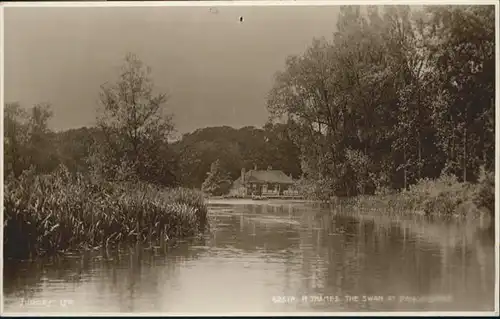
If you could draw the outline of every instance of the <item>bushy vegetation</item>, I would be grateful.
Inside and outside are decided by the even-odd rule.
[[[489,172],[484,169],[484,167],[481,167],[478,185],[475,191],[473,200],[477,207],[481,209],[485,209],[491,212],[492,216],[494,216],[495,208],[495,176],[493,172]]]
[[[409,190],[397,193],[372,196],[358,196],[354,204],[356,208],[362,211],[371,210],[376,210],[383,214],[395,215],[414,214],[425,216],[448,218],[452,217],[457,218],[476,218],[482,216],[491,217],[490,221],[494,222],[494,184],[493,174],[484,174],[479,183],[476,184],[459,181],[457,177],[451,174],[443,173],[439,178],[435,179],[424,178],[415,184],[410,186]]]
[[[416,184],[411,186],[407,192],[403,192],[402,199],[407,201],[407,204],[413,206],[414,209],[426,215],[450,216],[454,215],[465,216],[475,215],[478,212],[477,209],[472,201],[475,187],[468,183],[460,182],[455,175],[444,174],[437,179],[432,180],[427,178],[421,180]]]
[[[73,249],[91,249],[95,247],[114,245],[118,243],[137,242],[154,242],[169,238],[173,239],[195,235],[206,223],[207,209],[202,194],[196,191],[184,189],[164,189],[144,183],[120,183],[93,180],[82,175],[72,176],[66,168],[62,166],[50,174],[43,175],[37,174],[32,170],[24,171],[19,178],[11,178],[6,181],[4,191],[4,249],[5,257],[25,258],[32,256],[57,253]]]
[[[310,180],[312,179],[301,178],[295,182],[295,187],[301,195],[306,199],[315,201],[328,202],[334,198],[334,194],[331,188],[331,181],[324,179]]]
[[[205,180],[202,185],[202,190],[203,192],[213,196],[220,196],[225,195],[229,192],[231,185],[231,180],[229,176],[223,169],[220,164],[220,160],[217,160],[213,163],[212,163],[210,171],[208,172]]]

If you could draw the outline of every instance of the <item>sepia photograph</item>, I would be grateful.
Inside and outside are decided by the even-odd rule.
[[[365,1],[187,1],[121,2],[92,1],[57,3],[16,2],[0,4],[0,103],[3,107],[2,198],[2,315],[95,315],[355,315],[481,314],[498,315],[498,185],[499,179],[498,42],[499,8],[496,1],[471,2]]]

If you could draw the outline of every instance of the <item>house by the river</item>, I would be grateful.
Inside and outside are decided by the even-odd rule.
[[[241,176],[234,182],[230,191],[230,195],[241,197],[254,195],[259,196],[277,197],[292,196],[297,196],[298,192],[294,188],[294,182],[291,176],[288,176],[280,170],[273,170],[271,167],[266,170],[258,170],[255,168],[246,172],[244,168],[241,171]]]

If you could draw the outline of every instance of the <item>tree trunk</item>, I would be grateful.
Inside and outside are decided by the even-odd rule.
[[[486,145],[486,130],[483,130],[482,137],[482,162],[485,167],[487,166],[487,162],[486,149],[487,149]]]
[[[406,166],[407,162],[406,157],[406,146],[405,146],[403,151],[404,159],[404,171],[403,169],[404,175],[404,190],[408,189],[407,188],[407,170]]]
[[[422,136],[421,129],[423,120],[422,119],[422,113],[420,107],[420,91],[419,82],[417,82],[417,100],[418,120],[418,124],[419,126],[417,134],[418,138],[418,168],[417,166],[418,174],[418,178],[420,181],[421,177],[422,158],[421,153],[422,155],[422,140],[421,142]]]
[[[467,180],[467,155],[466,150],[467,132],[467,128],[464,128],[463,141],[463,182],[466,182]]]
[[[422,159],[422,146],[420,133],[419,131],[418,144],[418,177],[419,181],[421,179],[421,175]]]

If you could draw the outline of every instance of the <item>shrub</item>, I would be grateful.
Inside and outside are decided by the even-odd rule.
[[[299,179],[294,186],[296,190],[308,200],[316,200],[325,202],[329,201],[334,197],[334,193],[332,189],[332,184],[330,180],[326,179],[315,180],[303,178]]]
[[[473,186],[467,183],[459,182],[455,175],[444,173],[438,179],[432,180],[427,178],[421,180],[416,184],[411,186],[408,192],[403,192],[409,205],[407,206],[412,206],[415,211],[422,211],[427,215],[442,215],[446,216],[459,215],[464,216],[471,215],[478,212],[472,202],[473,194],[474,190]]]
[[[481,209],[486,209],[494,217],[495,201],[495,177],[494,172],[489,172],[484,169],[484,167],[481,167],[479,176],[478,185],[475,191],[473,200],[477,207]]]

